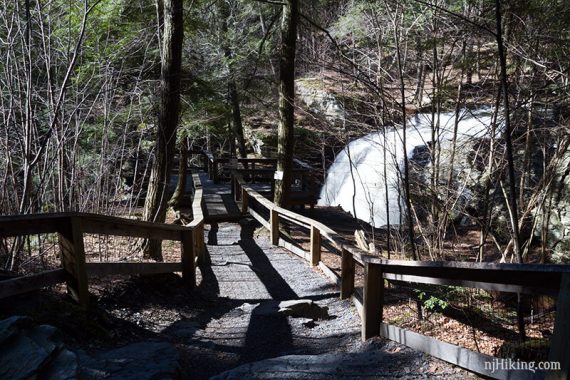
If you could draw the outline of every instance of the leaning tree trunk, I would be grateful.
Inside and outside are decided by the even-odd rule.
[[[282,48],[280,62],[279,105],[278,148],[278,152],[277,171],[283,173],[282,178],[275,181],[275,194],[274,201],[277,205],[282,206],[287,205],[289,197],[292,173],[294,141],[294,95],[295,63],[296,33],[298,17],[298,0],[287,0],[284,6],[281,29],[282,39]]]
[[[161,63],[161,81],[160,85],[161,93],[160,106],[155,153],[144,209],[143,220],[155,222],[164,222],[166,217],[167,195],[167,185],[174,155],[176,138],[176,131],[179,118],[180,104],[181,59],[183,36],[183,0],[163,0],[164,18]],[[161,247],[160,241],[150,240],[146,252],[148,256],[157,260],[162,260]]]

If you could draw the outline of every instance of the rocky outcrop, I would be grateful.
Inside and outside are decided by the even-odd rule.
[[[81,367],[82,378],[87,380],[112,379],[133,379],[142,380],[165,379],[177,379],[181,377],[181,372],[179,364],[179,356],[174,346],[165,342],[140,342],[108,351],[102,352],[93,356],[88,355],[84,352],[79,352],[79,360]]]
[[[0,322],[0,379],[27,379],[39,377],[46,379],[74,379],[78,377],[79,367],[76,354],[66,349],[56,328],[46,325],[34,326],[32,320],[26,317],[14,316]]]
[[[163,342],[141,342],[115,349],[101,352],[95,355],[90,355],[83,351],[76,353],[66,348],[57,329],[47,325],[35,326],[30,318],[17,316],[0,321],[0,379],[12,379],[10,380],[40,378],[48,380],[61,380],[81,378],[94,380],[99,379],[176,379],[181,377],[179,358],[176,348],[171,344]]]
[[[345,116],[344,110],[341,104],[335,96],[321,87],[318,79],[308,78],[304,79],[299,79],[295,81],[296,95],[301,102],[311,111],[323,116],[328,121],[332,123],[337,123],[341,124]]]
[[[552,261],[556,263],[570,263],[570,167],[570,152],[566,152],[561,163],[558,168],[555,184],[559,184],[553,194],[552,202],[553,206],[548,220],[548,238],[549,244],[552,248]]]
[[[373,378],[381,377],[387,373],[387,368],[379,366],[378,363],[385,362],[386,353],[378,352],[348,353],[341,353],[317,355],[290,355],[246,364],[212,377],[212,380],[237,379],[340,379]]]

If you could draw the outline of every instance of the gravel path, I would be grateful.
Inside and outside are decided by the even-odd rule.
[[[360,337],[360,319],[353,305],[345,300],[340,300],[338,292],[324,276],[297,257],[278,247],[273,247],[264,233],[254,235],[254,221],[243,220],[239,229],[235,224],[222,224],[207,230],[207,260],[201,267],[200,285],[197,291],[200,299],[208,303],[201,314],[173,323],[167,331],[184,355],[188,378],[206,378],[241,365],[236,374],[226,373],[220,376],[230,378],[274,377],[288,378],[287,365],[278,360],[279,371],[275,374],[250,363],[288,355],[292,358],[306,358],[311,362],[322,358],[325,364],[337,355],[350,355],[339,357],[338,364],[344,368],[337,369],[338,378],[354,378],[363,369],[354,362],[362,359],[368,369],[362,375],[368,378],[420,378],[439,376],[446,378],[465,378],[473,375],[394,343],[379,339],[362,343]],[[292,317],[276,312],[279,301],[307,299],[328,310],[329,319],[318,319]],[[306,367],[301,374],[310,378],[325,375],[330,378],[331,374],[307,372]],[[362,352],[374,352],[376,367],[370,369],[370,354],[362,356]],[[296,374],[290,373],[290,378],[299,378]]]

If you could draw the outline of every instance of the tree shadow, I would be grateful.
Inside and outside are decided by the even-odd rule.
[[[293,349],[292,332],[287,317],[277,312],[268,314],[255,312],[262,308],[268,303],[274,303],[278,301],[299,299],[299,297],[272,264],[267,256],[257,244],[253,237],[256,225],[253,221],[245,219],[240,222],[241,227],[239,244],[249,259],[256,274],[271,296],[272,300],[264,301],[253,310],[247,331],[244,345],[240,359],[240,363],[244,363],[282,355]]]

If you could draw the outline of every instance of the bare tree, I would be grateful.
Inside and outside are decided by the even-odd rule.
[[[161,94],[159,115],[156,138],[155,155],[148,187],[143,216],[144,220],[156,222],[164,222],[166,217],[167,197],[167,187],[174,154],[176,139],[176,132],[179,120],[180,104],[180,89],[183,34],[183,0],[163,0],[164,18],[161,65]],[[148,250],[148,255],[157,260],[162,260],[160,241],[150,240]]]

